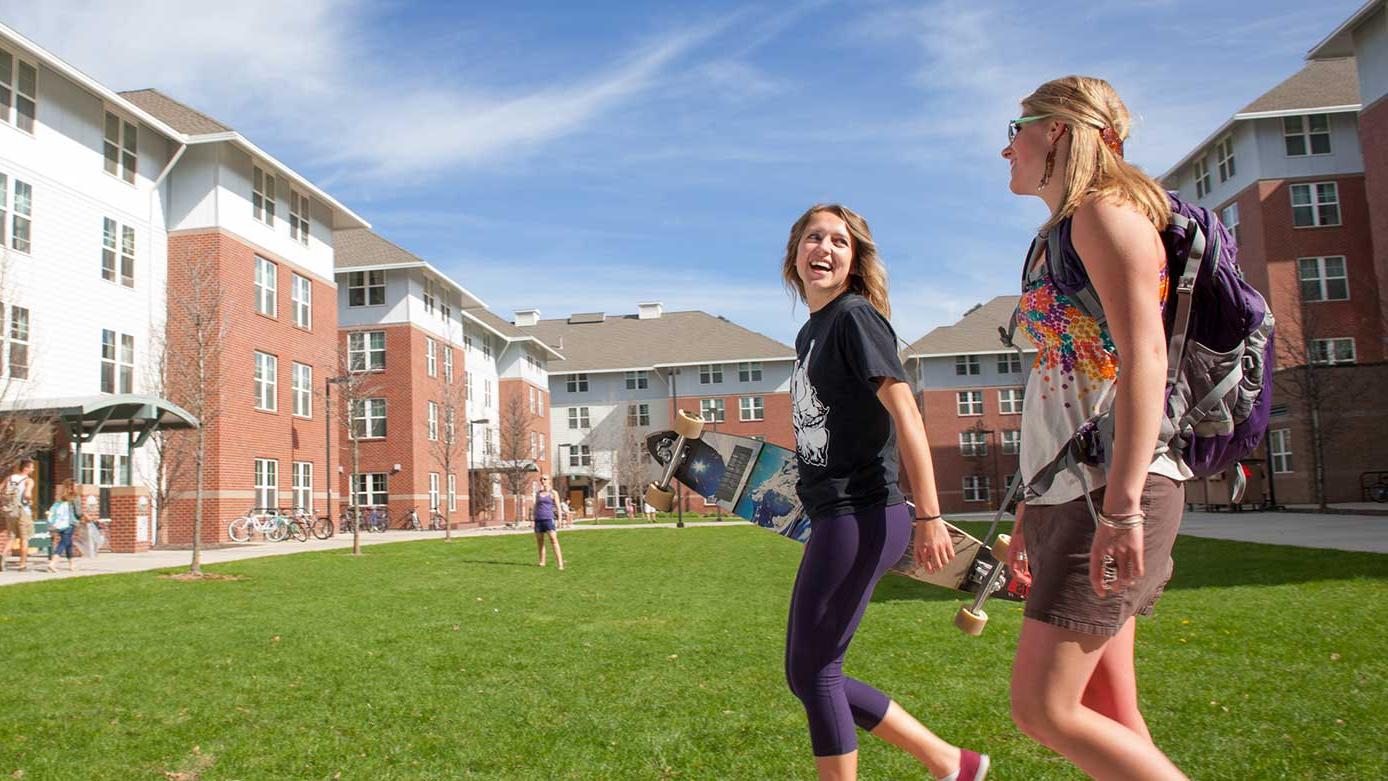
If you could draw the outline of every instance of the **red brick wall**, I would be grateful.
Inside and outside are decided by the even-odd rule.
[[[293,461],[313,462],[316,507],[322,510],[325,479],[325,420],[321,390],[325,379],[336,374],[337,305],[335,284],[222,230],[172,232],[169,237],[168,334],[171,352],[188,356],[189,346],[183,302],[189,301],[189,266],[204,260],[213,265],[220,290],[220,318],[225,326],[212,372],[210,407],[216,416],[206,421],[207,458],[202,539],[208,543],[225,542],[227,522],[254,504],[254,459],[264,457],[278,460],[279,505],[291,505],[291,470]],[[174,498],[162,516],[172,545],[190,544],[193,526],[193,478],[190,473],[175,484]],[[255,410],[253,378],[255,350],[277,356],[277,412]],[[256,254],[277,263],[277,316],[272,318],[256,312],[254,279]],[[315,391],[311,419],[292,416],[292,363],[311,365]],[[310,278],[312,291],[312,328],[307,330],[294,326],[291,304],[291,272]],[[174,386],[167,394],[175,403],[186,403],[188,391]]]
[[[995,509],[1004,496],[1007,476],[1016,472],[1018,465],[1018,455],[1003,455],[1001,445],[1002,431],[1021,429],[1021,414],[1000,414],[998,390],[1020,387],[1015,385],[939,390],[924,390],[919,396],[934,468],[937,491],[943,513],[990,511]],[[959,434],[980,427],[986,431],[987,455],[965,457],[960,451]],[[963,479],[966,475],[981,475],[989,478],[991,489],[989,502],[964,501]],[[983,391],[984,414],[980,416],[959,416],[956,396],[960,390]],[[910,480],[903,468],[901,482],[903,490],[910,494]]]
[[[552,476],[553,466],[546,451],[551,449],[549,417],[550,413],[546,398],[543,414],[531,414],[530,398],[532,390],[543,397],[547,390],[526,380],[515,378],[502,378],[499,382],[498,412],[502,426],[510,425],[508,419],[511,400],[518,399],[528,426],[528,432],[545,435],[545,447],[540,450],[536,463],[540,471],[529,475],[523,497],[531,497],[537,489],[539,478]],[[494,514],[506,521],[530,520],[518,515],[514,497],[509,494],[509,486],[503,478],[504,508],[500,504]],[[507,459],[511,455],[503,452],[500,457]],[[504,448],[506,433],[501,433]],[[528,446],[525,457],[529,458]],[[526,515],[523,506],[521,515]]]
[[[1388,330],[1388,266],[1388,97],[1380,99],[1359,114],[1359,124],[1361,147],[1365,168],[1365,187],[1373,249],[1373,266],[1379,292],[1380,311],[1378,317]],[[1388,341],[1388,332],[1382,335]]]

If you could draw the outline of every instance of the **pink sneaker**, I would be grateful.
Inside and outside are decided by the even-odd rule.
[[[990,766],[990,759],[988,755],[979,753],[966,749],[961,749],[960,767],[957,775],[958,781],[984,781]]]

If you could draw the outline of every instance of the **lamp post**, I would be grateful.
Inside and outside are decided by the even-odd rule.
[[[473,427],[479,425],[486,426],[491,422],[488,418],[468,420],[467,425],[468,484],[469,488],[469,511],[473,521],[476,522],[475,501],[474,497],[475,489],[472,478],[473,460]]]
[[[333,385],[350,381],[350,376],[337,376],[325,379],[325,451],[326,467],[325,471],[326,507],[328,520],[332,522],[333,517],[332,470],[331,441],[331,429],[335,421],[335,417],[331,402],[331,389]]]

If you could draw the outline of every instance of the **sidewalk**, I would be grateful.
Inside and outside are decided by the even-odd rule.
[[[59,572],[46,573],[47,559],[41,556],[30,557],[28,571],[16,572],[18,557],[7,557],[5,571],[0,573],[0,586],[86,576],[136,572],[172,568],[187,568],[191,558],[190,549],[154,550],[139,554],[103,553],[93,560],[79,558],[77,572],[67,572],[65,560],[57,560]],[[254,542],[204,550],[202,554],[203,566],[252,558],[352,548],[352,534],[339,534],[326,540],[311,539],[306,542]],[[444,538],[444,531],[418,531],[392,530],[381,533],[362,533],[361,538],[362,546]],[[508,528],[499,526],[453,531],[454,538],[532,534],[531,527]],[[644,528],[673,528],[675,524],[652,523],[640,525],[585,525],[564,529],[564,534],[574,531]],[[686,526],[707,525],[731,525],[714,523],[707,524],[686,523]]]

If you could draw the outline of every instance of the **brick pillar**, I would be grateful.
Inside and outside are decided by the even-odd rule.
[[[148,488],[144,486],[121,486],[111,488],[109,539],[111,551],[119,553],[139,553],[148,551],[151,544],[150,498]]]

